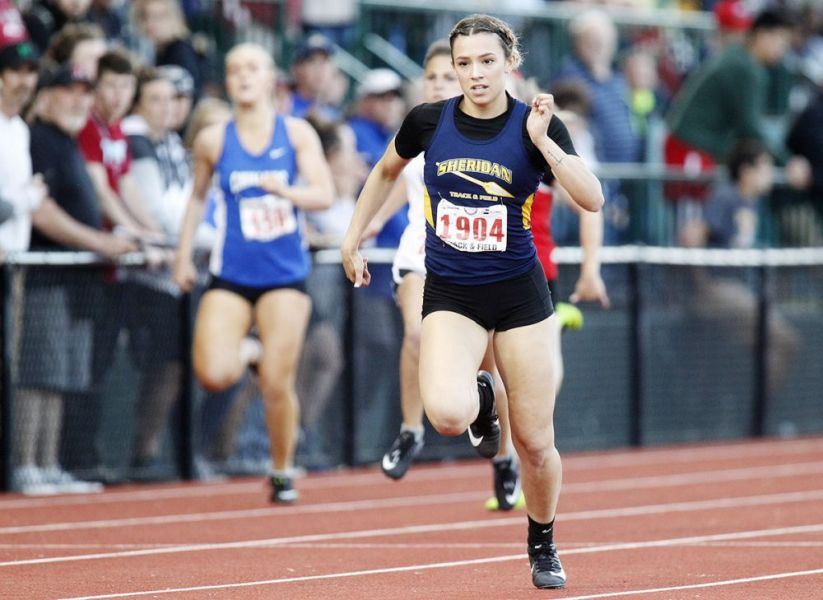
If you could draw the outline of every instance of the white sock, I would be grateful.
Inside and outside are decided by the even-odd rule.
[[[256,364],[259,362],[262,352],[262,345],[258,339],[251,337],[246,337],[241,341],[240,348],[240,357],[242,362],[247,365],[252,364]]]
[[[414,427],[404,424],[401,425],[401,433],[406,432],[412,433],[415,437],[415,441],[421,441],[424,436],[424,428],[422,425]]]

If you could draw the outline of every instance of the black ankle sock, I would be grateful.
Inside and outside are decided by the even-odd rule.
[[[489,389],[485,382],[478,382],[479,406],[479,414],[481,415],[488,414],[493,409],[493,397],[492,390]]]
[[[553,543],[553,532],[554,518],[550,523],[545,524],[534,521],[529,515],[528,520],[528,542],[529,546],[548,544]]]

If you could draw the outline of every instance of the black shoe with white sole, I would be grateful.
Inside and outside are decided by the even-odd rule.
[[[512,510],[516,505],[520,498],[522,490],[519,471],[519,466],[516,460],[512,457],[509,458],[501,461],[493,461],[495,498],[496,497],[498,503],[497,510],[506,511]]]
[[[547,544],[541,544],[529,545],[528,552],[531,568],[532,580],[535,587],[543,589],[561,588],[565,586],[566,582],[566,575],[559,558],[555,544],[551,543]]]
[[[419,440],[412,431],[402,431],[400,433],[382,459],[381,467],[385,475],[393,479],[398,480],[404,476],[411,464],[413,460],[423,447],[424,443],[422,437]]]
[[[469,426],[468,435],[471,443],[479,455],[485,458],[492,458],[497,454],[500,440],[500,427],[495,402],[494,382],[491,374],[486,371],[479,371],[477,378],[478,392],[480,396],[480,412],[474,422]]]

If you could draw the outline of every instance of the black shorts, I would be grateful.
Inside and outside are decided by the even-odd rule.
[[[216,289],[228,291],[238,295],[247,300],[250,304],[255,305],[260,298],[265,294],[271,291],[285,289],[292,289],[307,294],[306,284],[304,280],[287,284],[258,287],[247,286],[233,283],[215,276],[211,276],[207,290],[212,290]]]
[[[516,278],[488,284],[474,285],[458,285],[431,273],[427,274],[424,290],[423,309],[423,317],[437,311],[448,311],[458,313],[471,319],[487,330],[504,331],[537,323],[549,317],[554,311],[550,292],[541,266],[538,262],[532,271]]]

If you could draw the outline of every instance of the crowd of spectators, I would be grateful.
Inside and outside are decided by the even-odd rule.
[[[88,488],[71,474],[99,461],[94,446],[100,386],[120,330],[128,331],[132,359],[144,373],[131,460],[133,468],[149,472],[161,454],[164,428],[183,385],[185,362],[179,340],[179,295],[166,270],[191,186],[189,152],[194,128],[229,118],[218,76],[219,62],[188,29],[206,4],[159,0],[44,0],[16,3],[0,0],[0,249],[4,254],[26,250],[89,250],[110,258],[143,248],[153,269],[121,276],[99,271],[31,271],[14,286],[23,334],[14,342],[20,355],[17,371],[17,487],[28,490]],[[575,142],[593,165],[668,161],[690,174],[727,163],[731,150],[746,141],[761,143],[785,170],[785,180],[794,189],[810,193],[816,211],[823,206],[823,11],[817,2],[749,0],[591,0],[567,23],[570,45],[566,59],[547,73],[523,73],[521,78],[557,94],[574,116]],[[312,215],[306,225],[314,247],[337,246],[366,173],[389,143],[408,108],[417,102],[415,87],[390,68],[375,68],[351,82],[335,61],[339,48],[354,49],[358,2],[303,0],[294,16],[299,38],[288,64],[279,64],[280,76],[274,100],[279,111],[308,119],[319,133],[336,181],[336,203],[327,211]],[[717,20],[717,36],[685,61],[681,40],[647,28],[617,27],[608,8],[710,10]],[[680,238],[709,243],[718,220],[718,208],[705,212],[706,185],[667,186],[667,198],[682,216]],[[631,189],[607,179],[606,243],[627,242]],[[302,380],[330,392],[305,372],[312,369],[340,373],[327,350],[341,344],[333,332],[321,328],[310,334],[306,349],[320,358],[304,361]],[[377,310],[394,311],[389,273],[374,270]],[[395,247],[406,224],[402,209],[375,238],[376,246]],[[237,21],[255,17],[250,5],[227,1],[212,17]],[[749,211],[767,188],[748,199],[723,203],[723,222],[738,221],[728,211]],[[210,246],[212,227],[206,222],[198,239],[205,254]],[[95,298],[77,280],[81,275],[95,281]],[[82,461],[61,453],[68,440]],[[83,436],[72,432],[69,422],[83,424]],[[124,314],[114,325],[100,314]],[[756,232],[746,231],[748,246],[757,243]],[[743,235],[725,233],[730,241]]]

